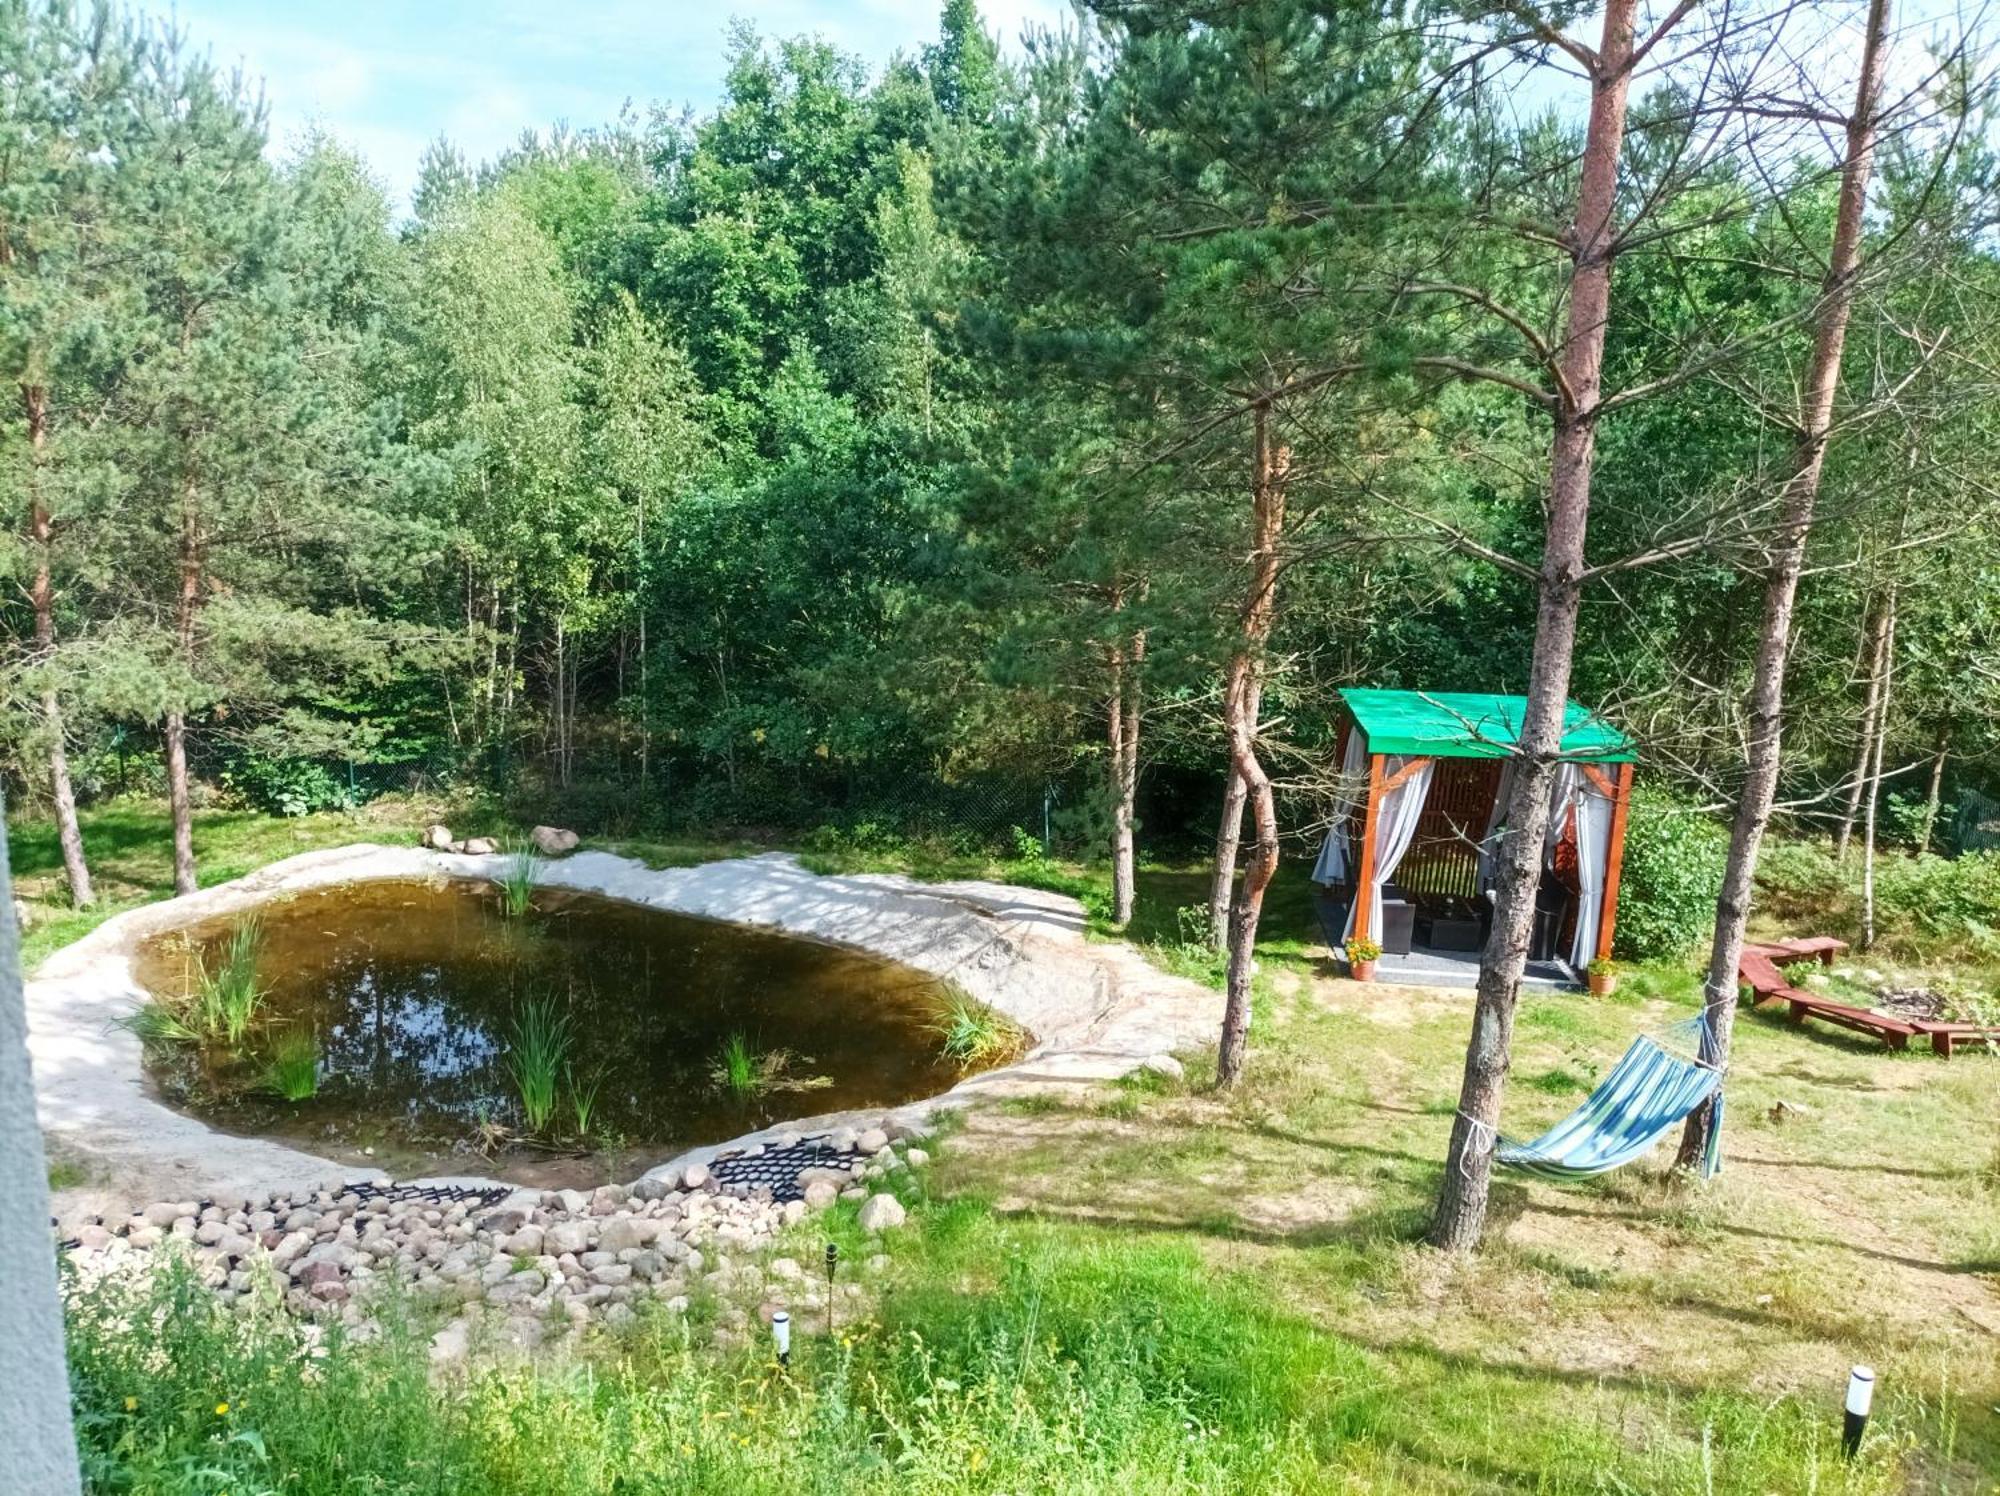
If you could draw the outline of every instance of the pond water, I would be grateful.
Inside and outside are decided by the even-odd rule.
[[[307,893],[267,903],[256,915],[257,1017],[238,1043],[149,1045],[149,1071],[168,1100],[226,1130],[276,1137],[322,1154],[410,1176],[419,1172],[486,1173],[548,1187],[620,1181],[686,1147],[712,1143],[790,1118],[916,1099],[948,1089],[965,1071],[942,1057],[936,1023],[950,989],[929,975],[843,947],[576,894],[538,889],[530,912],[510,919],[485,884],[376,882]],[[185,1001],[203,970],[219,971],[238,921],[213,920],[151,943],[140,955],[141,982],[168,1001]],[[520,1078],[526,1033],[536,1019],[559,1030],[551,1112],[538,1126],[526,1112]],[[289,1038],[296,1049],[307,1034],[317,1041],[316,1093],[292,1102],[272,1094],[271,1060]]]

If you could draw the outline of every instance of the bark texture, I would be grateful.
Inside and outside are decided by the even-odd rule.
[[[1565,334],[1559,355],[1549,502],[1538,586],[1537,628],[1506,821],[1510,830],[1497,861],[1492,929],[1482,959],[1459,1103],[1429,1240],[1445,1250],[1470,1251],[1483,1234],[1519,985],[1526,963],[1552,785],[1559,758],[1581,593],[1612,267],[1617,248],[1614,218],[1633,52],[1637,0],[1608,0],[1593,66],[1591,106],[1568,242],[1573,262]]]
[[[27,382],[21,387],[30,449],[30,542],[36,554],[35,570],[29,586],[37,657],[47,662],[55,652],[54,593],[51,554],[55,537],[53,520],[43,496],[42,474],[46,453],[48,408],[46,388]],[[49,781],[62,858],[73,905],[81,909],[94,903],[94,892],[85,855],[66,750],[65,721],[59,694],[52,681],[41,693],[40,705],[49,739]]]
[[[1816,323],[1812,356],[1803,390],[1794,467],[1783,496],[1780,528],[1768,566],[1760,642],[1750,690],[1747,771],[1734,816],[1705,985],[1707,1028],[1702,1058],[1726,1072],[1737,1000],[1738,972],[1759,850],[1775,798],[1780,764],[1784,676],[1789,654],[1796,589],[1814,513],[1859,266],[1864,210],[1874,165],[1878,113],[1891,8],[1888,0],[1871,0],[1857,101],[1850,119],[1834,235]],[[1694,1168],[1705,1154],[1715,1115],[1712,1102],[1691,1113],[1684,1129],[1677,1162]]]
[[[1253,818],[1254,835],[1241,886],[1232,902],[1229,926],[1226,1005],[1217,1065],[1217,1085],[1228,1088],[1240,1078],[1246,1055],[1255,946],[1263,899],[1278,864],[1279,846],[1275,802],[1270,779],[1255,752],[1266,649],[1274,620],[1290,458],[1289,448],[1274,441],[1270,428],[1272,412],[1267,401],[1254,410],[1252,484],[1253,519],[1250,579],[1240,624],[1240,637],[1225,679],[1224,710],[1233,780],[1241,781]]]
[[[1208,928],[1210,944],[1217,950],[1227,949],[1229,921],[1247,790],[1232,766],[1227,783],[1217,833],[1208,909]]]
[[[1110,689],[1107,705],[1107,733],[1109,785],[1113,811],[1112,880],[1114,923],[1123,927],[1132,917],[1135,899],[1135,833],[1141,706],[1141,679],[1146,643],[1143,629],[1126,641],[1111,646],[1108,659]],[[1116,610],[1122,603],[1122,597],[1113,602]]]

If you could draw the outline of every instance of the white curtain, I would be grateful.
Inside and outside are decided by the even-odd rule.
[[[1477,851],[1477,887],[1481,893],[1490,893],[1495,883],[1498,857],[1504,840],[1503,828],[1516,777],[1517,760],[1510,758],[1504,763],[1493,802]]]
[[[1377,808],[1376,858],[1369,889],[1363,891],[1370,900],[1369,937],[1379,944],[1383,926],[1383,887],[1390,881],[1413,840],[1423,810],[1436,760],[1426,760],[1399,785],[1384,793]],[[1415,761],[1415,756],[1387,755],[1382,765],[1385,783]],[[1350,909],[1343,939],[1352,937],[1359,895]]]
[[[1572,966],[1581,971],[1594,956],[1603,905],[1613,803],[1588,775],[1576,773],[1575,801],[1579,897],[1575,936],[1570,957]]]
[[[1341,767],[1341,802],[1321,848],[1312,876],[1313,881],[1323,885],[1335,885],[1345,882],[1350,872],[1348,825],[1351,808],[1356,799],[1366,795],[1367,755],[1364,735],[1357,729],[1349,728]]]
[[[1574,763],[1564,762],[1558,764],[1550,798],[1550,811],[1544,838],[1544,868],[1551,871],[1555,868],[1557,851],[1570,811],[1578,796],[1578,788],[1581,781],[1580,771]]]

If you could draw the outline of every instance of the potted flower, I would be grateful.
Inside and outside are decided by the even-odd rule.
[[[1586,972],[1589,992],[1595,996],[1608,996],[1616,990],[1618,971],[1615,963],[1608,957],[1597,957],[1587,964]]]
[[[1378,942],[1365,938],[1355,938],[1346,942],[1345,951],[1353,979],[1365,982],[1373,980],[1377,961],[1383,952]]]

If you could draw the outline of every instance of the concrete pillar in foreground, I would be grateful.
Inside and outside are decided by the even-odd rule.
[[[0,805],[0,1369],[0,1463],[7,1471],[6,1489],[15,1496],[78,1496],[80,1490],[54,1253],[51,1246],[46,1161],[38,1123],[29,1061],[19,942],[4,835],[4,805]]]

